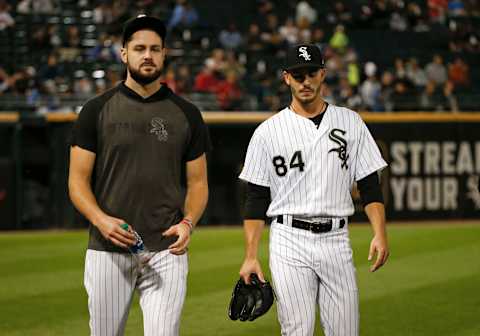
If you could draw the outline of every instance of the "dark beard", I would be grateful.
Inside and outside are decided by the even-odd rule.
[[[157,70],[151,74],[149,75],[143,75],[141,72],[134,69],[128,64],[127,63],[129,73],[133,80],[142,85],[147,85],[153,82],[159,78],[161,74],[161,69]]]

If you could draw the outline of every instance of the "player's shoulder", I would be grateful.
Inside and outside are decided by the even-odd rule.
[[[342,121],[351,125],[355,125],[359,126],[363,124],[364,122],[360,114],[357,112],[346,107],[330,104],[329,107],[329,111],[331,114],[331,119],[335,119],[341,121]]]
[[[257,126],[252,136],[252,141],[256,142],[260,141],[261,142],[271,138],[275,135],[275,131],[277,128],[278,124],[282,122],[285,117],[286,109],[281,110],[270,116],[266,119]]]
[[[276,113],[269,117],[261,123],[259,125],[256,130],[264,131],[277,124],[284,121],[286,119],[288,111],[288,107],[276,112]]]
[[[115,85],[115,87],[109,89],[102,93],[101,93],[86,101],[86,103],[84,104],[80,113],[99,113],[108,101],[119,91],[119,87]]]
[[[168,88],[169,91],[168,98],[172,101],[181,109],[185,112],[188,113],[200,114],[200,111],[198,107],[187,99],[174,93],[171,89]]]
[[[198,107],[191,102],[185,98],[176,94],[168,88],[169,91],[168,98],[171,101],[181,110],[189,122],[189,123],[200,124],[204,123],[203,118],[201,112]]]
[[[329,108],[332,114],[336,116],[341,116],[345,118],[346,117],[348,118],[361,120],[361,117],[359,113],[346,107],[336,105],[332,104],[329,104]]]

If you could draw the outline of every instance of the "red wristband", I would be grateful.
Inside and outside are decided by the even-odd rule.
[[[183,223],[187,225],[189,228],[191,233],[193,230],[193,224],[191,220],[187,218],[183,218],[185,219],[182,219],[181,223]]]

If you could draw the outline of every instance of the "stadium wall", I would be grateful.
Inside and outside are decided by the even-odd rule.
[[[388,219],[395,220],[468,219],[480,217],[480,194],[477,189],[480,172],[480,113],[445,114],[439,113],[360,113],[374,135],[389,166],[381,175]],[[75,213],[67,196],[68,150],[68,138],[76,113],[55,113],[32,117],[14,112],[0,113],[0,223],[0,229],[72,228],[78,226]],[[210,128],[214,150],[208,155],[209,167],[210,201],[202,223],[212,225],[240,224],[244,199],[244,184],[238,179],[248,142],[256,126],[273,114],[258,112],[205,112],[204,117]],[[357,210],[353,218],[354,222],[365,219],[356,189],[354,187],[353,196]]]

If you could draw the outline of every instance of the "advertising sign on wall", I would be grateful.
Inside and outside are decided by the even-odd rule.
[[[480,194],[477,189],[480,172],[480,125],[475,123],[373,123],[368,125],[377,140],[389,165],[382,177],[386,199],[387,211],[391,219],[472,218],[479,217],[480,209]]]

